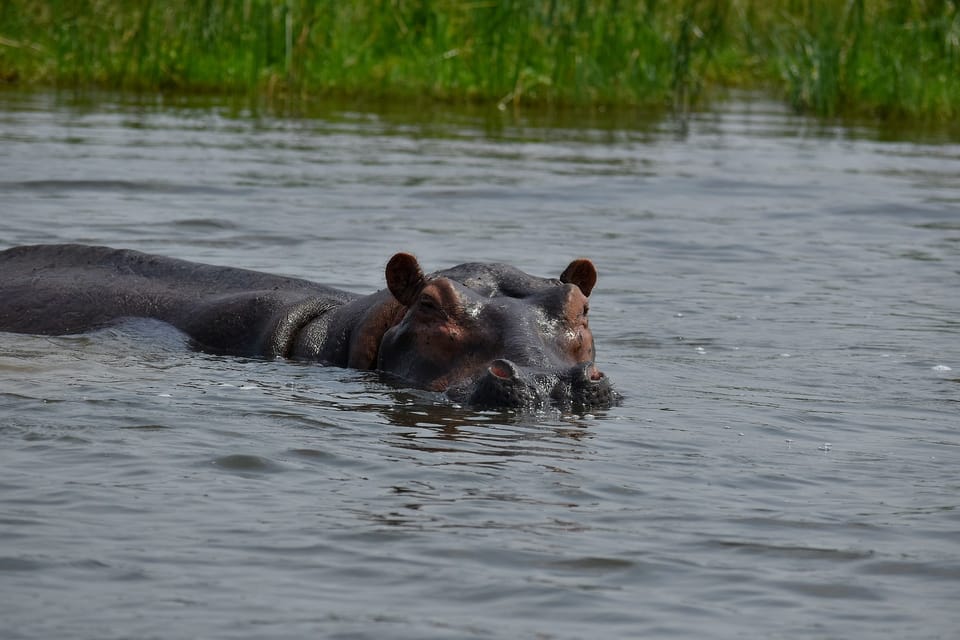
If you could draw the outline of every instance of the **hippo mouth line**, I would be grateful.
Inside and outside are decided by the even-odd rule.
[[[447,396],[456,401],[462,401],[479,408],[512,409],[540,409],[552,404],[561,409],[579,413],[597,409],[607,409],[617,404],[623,398],[613,387],[607,377],[591,362],[581,363],[563,371],[553,372],[522,367],[506,359],[496,359],[489,364],[486,371],[476,380],[447,390]]]

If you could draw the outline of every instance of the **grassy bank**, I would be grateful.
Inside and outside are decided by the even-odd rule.
[[[799,110],[825,115],[868,115],[936,121],[960,117],[960,0],[411,0],[369,0],[362,2],[287,0],[0,0],[0,80],[6,83],[251,93],[292,97],[332,93],[492,102],[504,107],[537,103],[689,106],[727,87],[762,88],[783,96]]]

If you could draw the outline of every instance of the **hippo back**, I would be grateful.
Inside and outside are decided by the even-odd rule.
[[[275,336],[279,324],[306,321],[311,314],[356,298],[351,294],[301,279],[272,275],[249,270],[201,264],[129,250],[70,244],[22,246],[0,252],[0,330],[28,333],[57,335],[78,333],[109,325],[124,317],[154,318],[170,323],[190,335],[200,348],[215,352],[242,355],[284,355],[275,351],[284,349]]]

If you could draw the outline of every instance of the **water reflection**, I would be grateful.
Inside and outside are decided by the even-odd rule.
[[[398,389],[382,380],[377,374],[368,372],[350,372],[345,377],[362,383],[364,389],[330,393],[328,389],[321,394],[295,392],[287,397],[310,413],[318,409],[349,412],[356,421],[364,421],[363,414],[370,422],[404,428],[399,431],[392,430],[383,440],[392,446],[428,453],[468,453],[497,457],[509,457],[528,454],[541,455],[566,455],[576,453],[564,443],[577,443],[589,437],[589,429],[603,419],[603,415],[587,417],[565,416],[558,412],[478,411],[451,403],[440,394],[408,389]]]
[[[439,104],[435,102],[369,100],[329,97],[280,102],[240,96],[228,97],[207,95],[114,93],[95,90],[65,90],[52,94],[46,91],[32,91],[0,89],[0,99],[10,111],[34,111],[66,110],[79,118],[121,113],[125,129],[151,128],[149,120],[162,116],[182,116],[179,128],[188,129],[192,120],[199,132],[214,118],[235,122],[234,133],[247,131],[247,121],[271,129],[277,121],[323,126],[342,126],[361,136],[376,130],[380,135],[422,138],[456,139],[466,133],[470,137],[480,135],[497,140],[560,142],[578,140],[606,144],[622,143],[626,139],[651,144],[669,134],[682,141],[694,131],[728,134],[736,132],[739,121],[742,133],[773,138],[802,137],[935,144],[960,140],[960,124],[953,122],[913,122],[848,118],[831,121],[794,115],[787,106],[769,101],[763,94],[736,91],[725,100],[686,114],[671,113],[668,109],[595,107],[541,108],[501,111],[484,104]]]

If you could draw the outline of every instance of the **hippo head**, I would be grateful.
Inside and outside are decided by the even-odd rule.
[[[565,409],[580,411],[610,407],[621,397],[595,365],[594,340],[588,324],[589,296],[598,278],[594,264],[585,258],[572,261],[557,280],[533,277],[507,265],[470,263],[425,276],[414,256],[398,252],[385,267],[388,290],[402,308],[398,322],[384,332],[377,353],[377,368],[417,387],[444,392],[453,400],[481,408],[537,408],[553,403]]]

